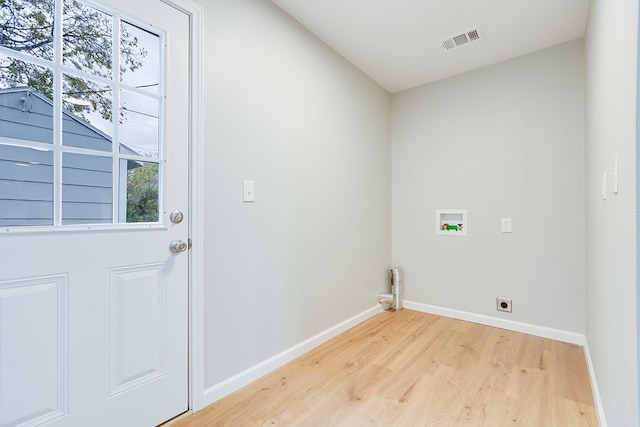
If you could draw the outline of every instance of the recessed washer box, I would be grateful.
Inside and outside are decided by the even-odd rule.
[[[468,231],[467,209],[438,209],[436,212],[436,234],[456,236],[466,236]]]

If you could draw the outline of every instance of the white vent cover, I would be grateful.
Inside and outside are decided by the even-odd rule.
[[[478,27],[441,40],[443,48],[446,50],[450,50],[468,43],[476,41],[481,39],[482,33]]]

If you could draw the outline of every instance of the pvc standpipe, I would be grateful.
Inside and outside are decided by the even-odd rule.
[[[378,301],[382,304],[387,304],[390,308],[394,310],[398,310],[403,308],[403,288],[402,271],[400,267],[395,267],[390,270],[391,286],[391,293],[382,293],[378,294]]]

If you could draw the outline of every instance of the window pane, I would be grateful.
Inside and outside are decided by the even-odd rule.
[[[53,143],[53,117],[52,92],[53,74],[50,69],[19,60],[0,54],[0,137],[4,137],[48,143]]]
[[[160,39],[158,35],[151,33],[132,24],[122,21],[121,30],[120,65],[120,71],[121,81],[125,84],[157,94],[159,89]]]
[[[103,151],[112,151],[112,144],[113,126],[111,121],[112,117],[112,88],[92,81],[68,75],[63,75],[63,145],[86,148]]]
[[[63,64],[69,67],[106,78],[112,77],[113,25],[113,20],[111,16],[95,9],[79,1],[73,0],[68,0],[64,2],[63,43]]]
[[[62,176],[62,224],[88,224],[111,223],[113,216],[113,173],[113,160],[109,157],[96,156],[70,153],[63,153]]]
[[[25,53],[42,59],[53,60],[53,51],[54,29],[53,23],[54,7],[54,2],[50,0],[1,0],[0,5],[0,46]]]
[[[53,155],[52,151],[0,144],[0,226],[53,225]]]
[[[121,189],[126,189],[126,202],[121,201],[121,222],[133,223],[146,222],[159,222],[159,194],[158,190],[159,174],[159,168],[157,163],[145,162],[140,162],[128,160],[121,160],[120,168],[121,170]]]
[[[157,158],[159,155],[159,121],[158,117],[159,107],[159,101],[155,98],[123,90],[121,93],[121,110],[120,117],[121,121],[120,134],[120,152],[124,154],[131,153],[144,156]]]
[[[53,100],[53,73],[51,69],[33,64],[33,63],[17,59],[9,55],[0,54],[0,88],[30,87],[39,92],[49,100]]]

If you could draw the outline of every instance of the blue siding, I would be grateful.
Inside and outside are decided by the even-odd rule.
[[[112,172],[113,168],[113,163],[110,157],[99,156],[70,153],[65,153],[63,159],[63,166],[65,167],[83,170]]]
[[[53,225],[53,153],[49,151],[40,151],[29,148],[0,144],[0,226],[37,225]],[[62,182],[62,224],[110,223],[112,220],[113,198],[113,166],[112,159],[107,157],[69,153],[63,153]]]
[[[28,148],[0,144],[0,226],[25,225],[51,225],[53,221],[53,153],[49,151],[40,151]]]
[[[0,95],[0,137],[5,137],[47,143],[53,143],[53,129],[52,106],[33,94],[27,95],[28,91],[24,91],[4,93]]]
[[[111,187],[99,187],[63,184],[62,188],[63,200],[70,202],[99,203],[103,204],[107,203],[111,204],[112,198],[112,191]]]
[[[91,129],[74,119],[69,115],[65,114],[63,118],[63,144],[70,146],[97,150],[111,152],[111,141],[107,139],[101,134]]]
[[[0,143],[0,226],[53,225],[53,205],[54,183],[53,152]],[[113,161],[110,157],[62,152],[62,224],[88,224],[111,223],[113,219]],[[13,139],[51,143],[53,139],[53,108],[50,100],[29,88],[0,89],[0,139]],[[113,149],[111,138],[81,119],[65,111],[63,115],[63,145],[109,152]],[[128,169],[136,168],[140,164],[128,160]],[[135,153],[124,146],[124,152]]]
[[[23,162],[37,162],[51,166],[53,163],[53,159],[52,152],[47,150],[38,150],[29,148],[7,145],[3,145],[1,159],[6,161]]]
[[[27,158],[23,160],[5,160],[0,158],[0,180],[26,181],[29,182],[53,182],[53,169],[51,165],[29,163],[33,162]]]
[[[69,153],[63,153],[62,186],[62,224],[112,223],[113,195],[112,187],[113,181],[113,163],[111,158],[107,157]]]
[[[0,180],[0,200],[39,200],[41,201],[52,200],[53,190],[53,184],[48,182],[44,183],[29,182],[5,180]]]
[[[44,201],[16,200],[0,200],[0,211],[5,218],[0,219],[9,222],[13,219],[38,220],[47,221],[50,225],[52,222],[52,210],[53,203]]]
[[[105,204],[65,202],[63,200],[62,207],[62,223],[65,224],[94,223],[111,223],[112,213],[112,207],[111,203]]]
[[[62,180],[63,185],[66,184],[105,188],[111,188],[112,184],[112,172],[96,171],[81,169],[69,168],[63,165]]]

